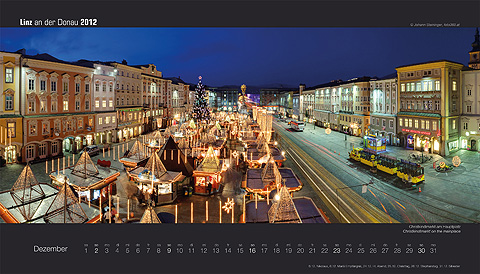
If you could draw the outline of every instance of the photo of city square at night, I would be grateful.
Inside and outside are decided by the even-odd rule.
[[[479,223],[480,216],[480,41],[478,28],[83,28],[2,28],[0,50],[1,61],[0,128],[0,216],[3,223],[252,223],[318,223]]]

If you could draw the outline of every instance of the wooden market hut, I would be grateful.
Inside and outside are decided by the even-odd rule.
[[[194,193],[199,194],[208,195],[219,191],[221,184],[222,174],[226,169],[225,160],[222,160],[217,157],[214,150],[212,146],[210,146],[203,160],[197,167],[193,172],[193,176],[195,180],[195,184]]]
[[[44,218],[60,193],[58,189],[49,184],[39,183],[34,176],[28,164],[24,169],[12,188],[11,190],[0,192],[0,217],[7,223],[42,223],[46,222]],[[83,202],[80,205],[88,220],[88,222],[94,222],[100,212],[97,207]]]
[[[144,166],[148,159],[146,149],[144,145],[137,140],[132,147],[126,157],[121,158],[119,161],[124,164],[125,167],[130,168],[135,168],[138,166]]]
[[[96,200],[101,194],[102,190],[106,191],[111,194],[115,193],[114,185],[113,182],[117,179],[120,174],[118,170],[109,167],[99,166],[95,165],[86,151],[84,150],[76,164],[72,167],[68,167],[64,169],[53,172],[49,175],[52,180],[52,184],[61,188],[66,180],[80,196],[85,196],[87,200]]]
[[[145,200],[152,199],[155,205],[170,203],[176,200],[178,191],[178,184],[184,180],[185,176],[182,175],[182,172],[174,171],[170,171],[166,169],[163,163],[160,159],[157,152],[154,152],[145,166],[146,167],[137,167],[126,174],[137,183],[139,189],[145,198]]]
[[[145,211],[141,219],[140,218],[140,223],[146,223],[144,224],[153,223],[161,223],[160,219],[159,219],[157,214],[155,212],[153,207],[149,206],[148,206]]]

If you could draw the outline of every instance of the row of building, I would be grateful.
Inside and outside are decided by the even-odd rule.
[[[0,154],[8,163],[38,161],[55,157],[68,153],[76,153],[88,145],[109,143],[123,141],[175,122],[182,122],[188,118],[188,110],[192,104],[193,96],[190,86],[179,78],[165,78],[155,65],[128,65],[124,59],[121,63],[83,60],[68,62],[56,58],[48,54],[27,55],[24,49],[16,52],[0,52],[0,61],[2,68],[0,72],[1,86],[0,115]]]
[[[308,122],[355,136],[363,136],[370,134],[385,138],[388,144],[445,155],[460,149],[478,150],[480,139],[480,42],[478,28],[469,55],[468,67],[456,62],[441,60],[397,67],[396,72],[381,78],[373,77],[360,77],[345,81],[337,80],[311,87],[300,85],[298,90],[284,89],[261,89],[260,105],[265,106],[283,116]]]

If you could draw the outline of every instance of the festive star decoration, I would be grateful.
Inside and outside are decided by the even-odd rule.
[[[232,210],[235,203],[234,202],[233,198],[228,198],[227,202],[223,205],[222,209],[226,211],[228,215],[230,212],[230,210]]]

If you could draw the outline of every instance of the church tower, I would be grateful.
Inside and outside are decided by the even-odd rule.
[[[480,46],[479,31],[477,26],[476,30],[475,39],[473,43],[472,44],[472,49],[469,53],[470,55],[470,59],[468,65],[470,68],[475,69],[480,69]]]

